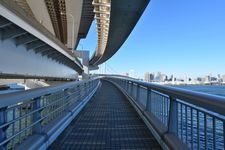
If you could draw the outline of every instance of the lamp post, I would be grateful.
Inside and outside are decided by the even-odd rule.
[[[73,52],[74,44],[74,37],[73,33],[74,35],[75,22],[74,18],[72,14],[68,13],[61,12],[60,14],[63,15],[69,15],[72,19],[72,23],[73,21],[72,26],[72,32],[71,37],[72,35],[71,48],[72,52]]]

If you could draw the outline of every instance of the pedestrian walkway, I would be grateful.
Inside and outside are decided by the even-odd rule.
[[[114,149],[128,149],[149,149],[161,149],[159,145],[147,127],[129,102],[123,94],[111,83],[106,81],[102,81],[102,85],[96,94],[90,101],[87,105],[65,130],[49,148],[50,150],[60,149],[64,150],[71,149],[85,150]]]

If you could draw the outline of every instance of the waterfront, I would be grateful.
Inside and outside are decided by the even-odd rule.
[[[174,87],[183,88],[189,90],[201,92],[211,94],[220,96],[224,96],[225,98],[225,85],[178,85],[180,86],[176,86]]]
[[[219,149],[223,150],[224,148],[224,122],[221,120],[225,119],[219,115],[214,118],[203,110],[198,112],[197,110],[193,109],[193,110],[188,107],[184,107],[180,104],[178,107],[178,118],[179,122],[178,127],[178,137],[192,149]],[[194,91],[206,93],[221,96],[225,96],[225,86],[223,85],[181,85],[179,86],[174,86],[176,87]],[[214,123],[215,127],[212,127]],[[216,138],[215,142],[213,139],[215,139]],[[196,144],[199,143],[200,145]],[[193,145],[190,144],[193,143]]]

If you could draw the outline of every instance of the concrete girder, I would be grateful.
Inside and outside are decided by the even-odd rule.
[[[34,49],[35,53],[37,54],[38,53],[42,53],[46,51],[53,50],[55,50],[53,48],[47,45],[43,45],[45,46],[42,46],[38,48]]]
[[[102,6],[106,4],[99,0],[96,0],[92,3],[96,3],[94,11],[96,15],[96,18],[99,17],[99,19],[96,19],[98,38],[98,45],[96,51],[89,61],[90,66],[95,66],[99,65],[103,63],[114,55],[119,49],[128,37],[131,32],[144,11],[150,0],[134,0],[130,1],[124,0],[117,1],[111,0],[110,7],[99,7],[100,5]],[[108,15],[106,14],[110,14],[110,21],[107,21]],[[106,29],[105,31],[105,26],[108,26],[108,32]],[[110,8],[110,12],[106,10]],[[105,19],[100,19],[101,17]]]
[[[65,64],[69,62],[73,62],[68,60],[63,56],[61,55],[53,58],[57,58],[57,62],[59,62],[61,64]],[[73,68],[72,66],[74,65],[71,66],[70,64],[70,66]]]
[[[6,27],[10,25],[12,25],[12,23],[6,19],[2,17],[0,17],[0,28],[2,28]]]
[[[64,60],[63,55],[59,55],[59,56],[53,58],[52,56],[52,60],[56,60],[55,61],[60,63],[61,62],[62,63],[63,58]]]
[[[56,54],[60,55],[61,54],[56,51],[53,51],[49,53],[46,55],[49,59],[50,58]]]
[[[50,49],[48,50],[42,51],[41,54],[43,56],[45,56],[49,54],[50,53],[54,52],[54,49]]]
[[[40,40],[35,37],[31,35],[26,35],[25,33],[25,35],[15,38],[16,46],[17,46],[30,43],[35,41]]]
[[[60,55],[54,58],[55,59],[60,60],[63,56],[64,55]]]
[[[53,61],[53,58],[58,56],[62,54],[59,53],[55,53],[49,56],[52,58]]]
[[[38,48],[47,44],[40,40],[37,41],[34,41],[30,43],[26,44],[26,47],[28,51],[32,49]]]
[[[15,41],[10,39],[3,42],[0,42],[0,70],[0,77],[5,76],[15,78],[19,77],[40,78],[72,78],[72,79],[76,78],[76,76],[77,72],[68,64],[65,65],[57,63],[56,61],[52,61],[52,60],[46,57],[42,57],[40,54],[36,54],[32,51],[31,53],[27,51],[25,46],[21,46],[17,47],[16,48]]]
[[[27,33],[26,31],[21,29],[22,28],[10,28],[12,29],[8,28],[4,28],[4,29],[1,39],[2,41],[6,41],[4,40],[15,38],[23,35]]]
[[[35,46],[37,47],[32,48],[32,50],[37,49],[35,48],[39,48],[48,44],[44,43],[42,44]],[[28,51],[29,51],[29,50],[28,49]]]
[[[26,33],[34,36],[42,41],[43,41],[51,47],[57,51],[58,51],[63,55],[65,55],[67,59],[74,60],[74,65],[77,66],[75,71],[79,72],[80,74],[82,71],[82,66],[78,60],[74,58],[74,56],[66,47],[39,22],[33,18],[26,14],[26,12],[13,1],[4,0],[2,1],[0,0],[0,5],[1,5],[0,9],[0,13],[2,17],[2,19],[5,19],[11,22],[12,22],[12,24],[3,28],[0,28],[0,40],[5,38],[7,33],[7,37],[8,36],[11,38],[7,32],[4,31],[14,31],[14,27],[15,28],[19,31],[24,30],[23,32],[27,32]],[[4,43],[12,41],[14,46],[16,46],[15,43],[15,39],[11,40],[10,39],[3,42],[1,43],[5,44]],[[36,59],[37,58],[41,59],[39,60],[45,59],[47,58],[37,55]],[[24,48],[27,52],[26,47],[21,46],[15,48],[19,49],[23,49]],[[62,65],[66,68],[70,66],[67,65]],[[35,56],[35,53],[27,53],[26,55],[30,54],[34,54]],[[72,2],[77,3],[77,0]],[[55,60],[54,62],[49,59],[51,62],[55,63]],[[12,71],[17,69],[14,68]],[[13,35],[12,39],[14,37],[14,33]],[[84,0],[80,0],[81,2]],[[39,6],[38,9],[40,10]],[[70,8],[73,9],[73,7]],[[70,29],[73,27],[69,28]]]
[[[1,51],[1,55],[0,64],[2,64],[1,68],[1,72],[5,74],[15,74],[15,76],[20,75],[41,76],[45,75],[51,77],[55,77],[56,74],[61,77],[65,76],[68,77],[67,70],[70,75],[71,72],[77,72],[82,73],[82,66],[77,59],[75,61],[74,55],[57,39],[51,34],[38,22],[31,17],[26,15],[26,12],[15,4],[13,1],[2,0],[4,1],[0,1],[0,27],[2,24],[2,28],[0,28],[0,39],[4,40],[4,42],[0,42]],[[60,65],[55,61],[46,57],[42,57],[41,55],[36,53],[41,49],[41,51],[45,50],[47,45],[55,51],[59,51],[60,54],[67,56],[64,58],[74,61],[73,69],[70,64]],[[21,43],[18,41],[27,39],[26,35],[31,37],[35,37],[44,43],[35,45],[31,44],[36,42],[39,40],[29,42],[25,41]],[[26,47],[30,48],[31,45],[33,49],[31,53],[27,51]],[[66,70],[66,71],[61,74],[56,70]],[[16,40],[18,45],[23,44],[24,46],[16,46]],[[11,59],[7,59],[9,55]],[[50,69],[52,65],[53,69]],[[10,61],[13,59],[15,61]],[[74,65],[76,69],[74,70]],[[37,68],[38,69],[32,69]]]

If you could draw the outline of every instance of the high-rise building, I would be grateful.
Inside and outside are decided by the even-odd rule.
[[[148,82],[152,82],[154,79],[154,74],[147,72],[144,74],[144,81]]]
[[[144,75],[144,81],[149,82],[150,82],[150,73],[148,72],[147,71]]]
[[[154,74],[150,73],[150,82],[154,80]]]
[[[225,75],[222,75],[222,82],[225,83]]]

